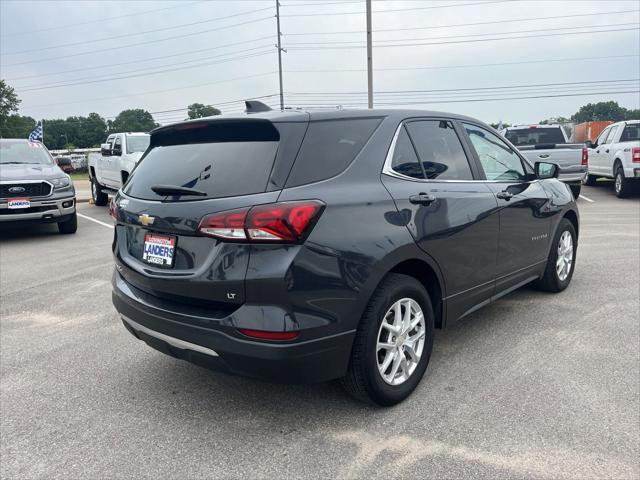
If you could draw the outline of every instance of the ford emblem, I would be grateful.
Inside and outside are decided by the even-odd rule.
[[[7,190],[11,193],[20,193],[25,192],[26,189],[23,187],[17,186],[15,186],[10,188]]]

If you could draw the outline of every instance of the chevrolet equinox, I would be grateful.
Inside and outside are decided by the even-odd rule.
[[[422,379],[432,351],[434,328],[443,328],[530,281],[545,291],[560,292],[569,285],[575,266],[579,226],[578,210],[568,186],[558,181],[558,166],[546,163],[530,164],[515,147],[482,122],[454,114],[411,110],[295,111],[204,118],[156,128],[151,134],[150,146],[109,208],[115,222],[113,302],[130,334],[164,353],[221,371],[283,382],[318,382],[341,378],[346,389],[357,398],[380,405],[394,405],[408,396]]]

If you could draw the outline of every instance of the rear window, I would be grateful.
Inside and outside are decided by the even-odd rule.
[[[625,127],[620,139],[620,142],[639,141],[640,139],[640,124],[629,124],[625,126]]]
[[[127,153],[142,152],[146,150],[149,145],[150,141],[150,137],[145,135],[146,136],[137,135],[139,136],[127,135],[126,141],[127,145]]]
[[[321,121],[315,121],[310,123],[299,153],[291,172],[286,187],[292,187],[320,181],[333,177],[344,171],[356,157],[382,120],[378,118],[368,118],[366,119],[352,119]]]
[[[561,130],[561,128],[553,128],[535,127],[535,128],[512,130],[508,130],[506,134],[507,139],[516,146],[534,145],[543,144],[560,144],[565,143],[565,139]]]
[[[143,157],[132,174],[131,180],[125,186],[124,193],[136,198],[156,200],[167,198],[150,190],[154,185],[172,185],[196,189],[207,193],[206,197],[184,195],[170,198],[174,200],[187,201],[261,193],[265,192],[279,144],[279,132],[270,122],[245,122],[241,124],[219,124],[194,124],[179,126],[159,133],[152,138],[151,147]]]

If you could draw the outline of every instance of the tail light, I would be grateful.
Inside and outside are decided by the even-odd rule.
[[[632,162],[636,163],[640,163],[640,147],[636,147],[632,148]]]
[[[280,341],[293,340],[299,336],[299,332],[295,331],[286,332],[268,331],[259,330],[243,329],[238,329],[239,332],[246,336],[258,339],[265,340],[275,340]]]
[[[109,213],[112,218],[116,223],[118,219],[118,214],[117,207],[113,199],[111,199],[109,203]]]
[[[588,149],[586,148],[582,148],[581,165],[586,166],[588,165]]]
[[[296,243],[302,241],[311,230],[324,206],[322,202],[315,200],[298,201],[261,205],[222,212],[206,216],[201,220],[198,230],[202,234],[225,240],[276,243]]]

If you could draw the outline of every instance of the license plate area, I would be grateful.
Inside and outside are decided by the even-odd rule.
[[[143,262],[161,268],[172,268],[174,263],[176,244],[177,240],[175,236],[171,236],[154,233],[145,233],[144,240],[142,258]]]
[[[11,209],[19,209],[30,208],[30,198],[14,198],[8,200],[8,208]]]

